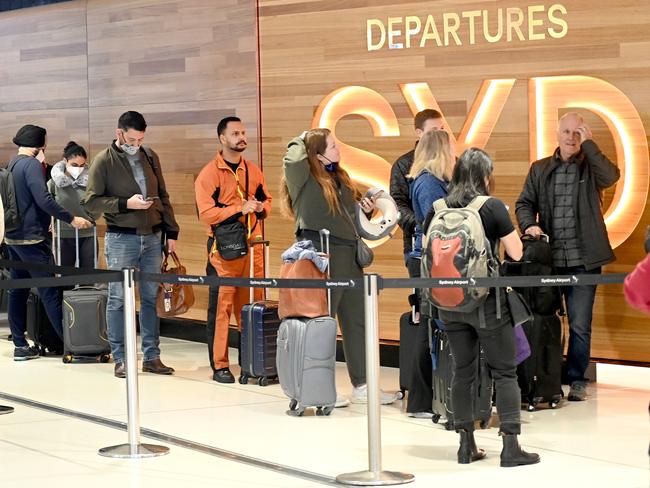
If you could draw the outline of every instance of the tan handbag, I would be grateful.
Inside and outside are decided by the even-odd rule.
[[[313,288],[279,288],[279,303],[278,314],[281,319],[289,317],[298,317],[315,318],[329,315],[326,291],[324,288],[317,289]],[[308,259],[300,259],[293,262],[287,262],[283,263],[280,269],[280,279],[315,279],[322,280],[327,279],[326,273],[320,271],[312,261]]]
[[[174,317],[186,313],[192,306],[195,300],[192,285],[183,285],[175,283],[161,283],[158,293],[156,303],[156,309],[158,317]],[[161,273],[182,275],[186,274],[186,269],[181,263],[176,253],[173,252],[165,254],[161,269]],[[168,269],[168,257],[171,256],[174,263],[175,267]]]

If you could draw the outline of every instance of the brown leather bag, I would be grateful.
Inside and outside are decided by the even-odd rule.
[[[175,283],[161,283],[158,293],[156,303],[156,309],[158,317],[174,317],[186,313],[192,306],[195,300],[192,285],[183,285]],[[165,255],[161,269],[161,273],[182,275],[186,274],[186,269],[181,263],[176,253],[172,252]],[[168,269],[168,257],[171,256],[176,266]]]
[[[325,289],[295,288],[279,288],[279,303],[278,314],[281,319],[289,317],[301,317],[312,318],[325,316],[329,315],[326,291]],[[308,259],[300,259],[293,262],[284,262],[280,269],[280,279],[315,279],[322,280],[327,279],[326,273],[320,271],[312,261]]]

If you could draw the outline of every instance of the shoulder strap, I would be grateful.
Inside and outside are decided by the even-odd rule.
[[[466,208],[475,209],[478,213],[482,207],[491,197],[489,196],[477,196],[468,204]]]
[[[445,198],[443,198],[436,200],[433,204],[433,208],[436,213],[440,212],[439,211],[447,209],[448,207],[444,199]]]

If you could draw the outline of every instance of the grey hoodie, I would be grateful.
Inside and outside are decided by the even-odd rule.
[[[81,217],[91,221],[95,220],[81,205],[81,201],[85,195],[88,178],[88,168],[84,166],[84,169],[76,180],[71,177],[66,171],[66,165],[65,161],[60,161],[53,166],[51,174],[51,179],[47,184],[49,192],[53,195],[57,203],[67,210],[74,216]],[[75,230],[71,225],[65,222],[61,222],[61,238],[75,238]],[[79,237],[93,237],[93,228],[79,230]]]

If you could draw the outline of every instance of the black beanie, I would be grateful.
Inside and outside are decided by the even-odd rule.
[[[13,143],[18,146],[21,147],[40,148],[45,146],[45,142],[46,130],[41,127],[29,124],[20,128],[13,139]]]

